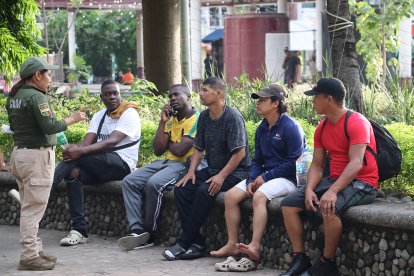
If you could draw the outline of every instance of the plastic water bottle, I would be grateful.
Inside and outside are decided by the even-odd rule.
[[[60,146],[64,149],[69,145],[68,141],[64,133],[65,132],[60,132],[56,134],[57,136],[57,141]]]
[[[313,156],[311,150],[306,148],[301,156],[297,159],[296,164],[296,172],[298,187],[300,187],[307,184],[307,175]]]

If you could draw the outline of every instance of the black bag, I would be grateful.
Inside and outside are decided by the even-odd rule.
[[[391,178],[397,175],[401,170],[402,154],[400,149],[397,143],[387,129],[381,126],[372,120],[368,119],[373,129],[374,137],[375,135],[377,154],[371,147],[367,146],[366,150],[374,156],[377,162],[378,169],[379,175],[379,182],[382,182]],[[347,125],[348,119],[353,112],[352,110],[348,110],[345,117],[344,128],[345,134],[349,142],[349,136],[347,130]],[[329,169],[328,162],[326,162],[325,169]],[[326,123],[326,118],[322,126],[322,131]],[[368,164],[364,156],[364,158],[364,165]]]

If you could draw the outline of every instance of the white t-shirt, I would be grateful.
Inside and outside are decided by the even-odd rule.
[[[119,142],[116,146],[120,146],[136,141],[141,138],[141,123],[139,115],[137,111],[133,108],[129,108],[125,110],[119,119],[113,119],[106,114],[97,142],[107,139],[112,132],[116,130],[123,133],[127,135],[123,140]],[[138,159],[139,148],[140,142],[132,146],[122,149],[114,151],[130,166],[132,172],[136,167]],[[104,109],[96,113],[91,120],[88,132],[97,134],[99,124],[102,118],[107,111],[108,110]]]

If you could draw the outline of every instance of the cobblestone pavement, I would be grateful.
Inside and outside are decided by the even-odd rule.
[[[223,276],[236,274],[233,272],[216,272],[214,269],[214,264],[222,259],[208,257],[190,261],[168,261],[163,258],[161,254],[164,248],[158,246],[150,248],[125,252],[120,250],[117,245],[117,240],[113,238],[106,238],[102,236],[90,235],[89,243],[85,245],[80,245],[72,247],[60,247],[59,242],[65,233],[60,231],[40,229],[39,234],[43,241],[45,251],[58,257],[58,260],[54,270],[37,272],[27,271],[18,271],[17,266],[19,259],[19,247],[18,243],[19,235],[19,228],[15,226],[0,225],[0,275],[117,275],[212,275]],[[265,269],[246,273],[242,273],[242,275],[279,275],[280,272],[266,267]]]

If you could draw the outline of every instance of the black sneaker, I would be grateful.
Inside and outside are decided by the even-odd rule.
[[[297,276],[301,275],[301,273],[305,272],[307,269],[311,267],[311,264],[309,258],[304,254],[300,254],[293,256],[292,264],[291,262],[289,269],[284,273],[280,275],[282,276]]]
[[[313,266],[303,273],[302,272],[301,276],[311,276],[309,275],[318,276],[339,276],[340,274],[335,262],[323,262],[319,260],[320,261],[316,262]]]
[[[129,234],[124,237],[119,239],[118,242],[119,247],[123,250],[126,251],[132,250],[137,247],[141,246],[148,242],[150,235],[148,232],[143,232],[142,234],[138,234],[134,233]]]
[[[155,242],[154,243],[154,238],[151,236],[153,235],[151,235],[148,241],[145,243],[133,249],[141,249],[148,248],[154,246]]]

